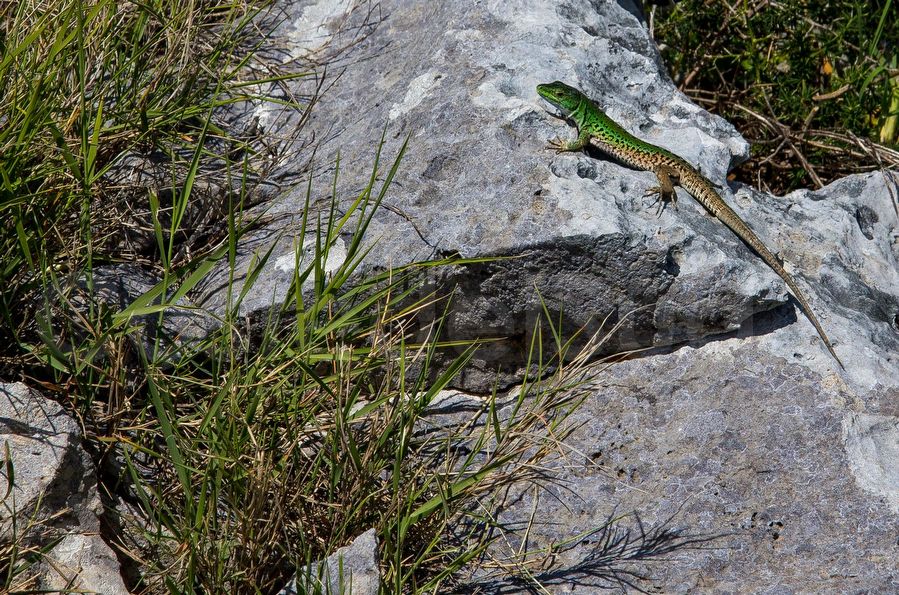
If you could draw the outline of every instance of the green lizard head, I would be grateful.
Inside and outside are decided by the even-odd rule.
[[[584,96],[582,92],[577,89],[559,81],[550,83],[537,85],[537,91],[540,96],[553,105],[562,111],[564,116],[567,116],[576,110],[580,104]]]

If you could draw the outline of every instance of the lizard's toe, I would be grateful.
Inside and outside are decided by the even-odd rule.
[[[668,190],[660,186],[654,186],[647,189],[643,197],[656,195],[656,200],[652,202],[652,206],[657,206],[656,213],[659,217],[670,202],[677,211],[677,197],[676,192]]]

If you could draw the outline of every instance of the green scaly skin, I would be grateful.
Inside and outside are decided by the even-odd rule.
[[[658,194],[663,205],[670,201],[676,201],[675,184],[681,186],[761,257],[766,264],[783,279],[798,301],[806,316],[813,325],[830,353],[842,369],[842,363],[802,292],[775,256],[739,216],[719,195],[711,182],[685,160],[667,150],[636,138],[607,116],[601,109],[579,90],[558,81],[537,86],[538,94],[563,112],[577,127],[579,134],[576,140],[567,142],[556,139],[549,146],[559,152],[582,150],[591,145],[621,162],[636,169],[651,171],[657,175],[659,186],[648,189],[648,194]]]

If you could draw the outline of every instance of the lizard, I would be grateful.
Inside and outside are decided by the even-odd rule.
[[[581,91],[564,83],[558,81],[537,86],[538,94],[562,112],[563,116],[573,122],[578,131],[578,138],[572,141],[551,140],[548,147],[559,152],[577,152],[591,146],[632,168],[654,172],[660,185],[647,189],[646,195],[658,194],[661,208],[670,201],[676,206],[676,193],[673,185],[679,185],[695,198],[708,212],[736,234],[750,248],[784,281],[799,303],[805,315],[813,325],[827,349],[839,365],[844,368],[829,339],[799,287],[777,258],[748,225],[717,192],[713,183],[685,160],[672,152],[635,137],[613,120]]]

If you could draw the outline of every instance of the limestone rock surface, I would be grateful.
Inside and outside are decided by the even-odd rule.
[[[619,511],[638,511],[645,528],[675,527],[701,541],[665,552],[661,560],[631,559],[624,576],[644,576],[652,592],[888,592],[897,591],[897,421],[899,417],[899,228],[895,207],[899,177],[890,171],[851,176],[817,191],[798,191],[780,198],[725,180],[728,169],[748,155],[748,145],[729,124],[692,104],[668,80],[639,9],[633,2],[556,2],[548,0],[436,3],[388,0],[375,16],[332,1],[287,4],[283,35],[295,42],[296,53],[328,52],[327,39],[346,40],[347,31],[362,32],[334,59],[342,76],[332,80],[309,119],[318,142],[313,199],[327,199],[337,151],[342,159],[336,194],[344,208],[368,182],[376,141],[386,129],[382,159],[393,155],[408,137],[408,149],[382,209],[368,232],[374,245],[362,273],[447,254],[496,260],[438,271],[429,286],[455,292],[444,338],[503,337],[481,349],[459,385],[479,391],[520,378],[526,350],[544,301],[554,317],[562,312],[566,334],[585,325],[588,336],[605,317],[625,324],[609,344],[612,350],[647,349],[639,357],[616,365],[597,381],[594,397],[585,404],[568,467],[562,467],[559,493],[542,494],[531,539],[542,545],[588,532]],[[534,87],[558,79],[581,88],[630,132],[685,157],[719,187],[725,199],[785,263],[807,296],[847,368],[838,368],[780,279],[731,232],[682,191],[678,209],[657,214],[641,196],[656,181],[651,173],[634,171],[596,154],[554,154],[544,149],[549,138],[576,134],[538,100]],[[306,196],[305,187],[279,197],[269,208],[282,216],[278,229],[262,230],[243,246],[240,267],[274,244],[273,256],[240,307],[252,315],[286,299]],[[552,592],[591,593],[615,580],[594,534],[559,552],[551,567],[535,574]],[[499,592],[521,592],[522,584],[480,576],[472,584]],[[200,298],[211,309],[224,308],[223,295],[211,289],[225,276],[221,270]],[[253,114],[264,128],[278,125],[279,113],[262,106]],[[505,514],[512,523],[534,510],[526,496]]]
[[[459,383],[462,388],[487,391],[498,378],[507,385],[521,376],[525,353],[544,301],[555,318],[561,312],[565,333],[595,330],[603,319],[627,320],[608,350],[656,348],[702,341],[741,329],[743,337],[773,332],[780,340],[754,344],[825,375],[835,364],[781,281],[750,249],[681,190],[680,206],[657,215],[643,192],[656,181],[651,173],[631,170],[597,154],[555,154],[545,149],[549,138],[575,136],[573,128],[553,115],[535,93],[536,84],[559,79],[581,88],[616,120],[639,137],[675,151],[700,169],[797,278],[846,366],[847,378],[861,391],[884,382],[895,385],[895,354],[899,349],[899,285],[894,198],[897,176],[878,173],[850,177],[817,192],[801,191],[777,198],[725,180],[728,169],[748,155],[748,145],[730,124],[692,104],[668,79],[639,9],[632,2],[562,3],[547,1],[425,3],[394,0],[378,3],[379,11],[361,10],[358,3],[302,2],[283,5],[287,18],[278,33],[293,45],[292,56],[322,55],[332,60],[339,77],[329,79],[307,123],[317,142],[313,205],[328,199],[337,152],[342,156],[336,196],[345,207],[368,182],[377,140],[386,131],[380,171],[408,137],[408,150],[368,237],[375,245],[360,274],[450,254],[496,261],[438,270],[427,288],[454,294],[444,334],[447,339],[503,338],[482,348]],[[284,299],[294,272],[296,244],[308,189],[303,185],[267,205],[267,212],[279,215],[277,227],[260,230],[243,245],[237,268],[243,271],[273,244],[272,255],[240,307],[248,314],[261,313]],[[213,310],[225,308],[220,269],[196,299]],[[248,112],[264,130],[276,129],[288,115],[262,103]],[[778,309],[777,325],[760,325],[754,315]],[[799,329],[785,337],[777,333],[787,326]]]
[[[672,593],[881,593],[899,590],[899,515],[895,491],[899,481],[897,390],[878,388],[859,398],[835,372],[821,377],[801,365],[758,355],[759,350],[735,338],[673,353],[614,364],[594,380],[592,396],[570,421],[579,427],[567,442],[566,460],[555,468],[559,483],[534,498],[534,489],[524,489],[499,519],[510,526],[533,518],[528,545],[534,550],[575,539],[559,552],[551,567],[535,572],[535,579],[555,593],[593,593],[625,578],[649,592]],[[616,531],[628,530],[643,554],[626,559],[591,532],[616,515],[624,517]],[[506,579],[473,581],[489,592],[517,592],[525,583]],[[514,537],[505,548],[496,555],[508,556],[520,543]],[[626,515],[637,512],[641,525]]]

